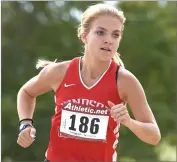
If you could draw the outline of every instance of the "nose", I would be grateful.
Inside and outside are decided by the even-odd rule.
[[[110,37],[112,36],[107,36],[106,38],[105,36],[104,43],[107,44],[112,44],[113,42],[112,38]]]

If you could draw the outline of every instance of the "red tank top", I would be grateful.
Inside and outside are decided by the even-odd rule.
[[[52,124],[50,134],[50,139],[48,148],[46,152],[46,158],[50,161],[117,161],[117,154],[115,149],[118,143],[119,129],[120,124],[117,124],[110,116],[109,112],[108,101],[111,101],[116,104],[120,104],[120,98],[118,94],[117,88],[116,77],[116,72],[118,65],[112,60],[108,68],[96,83],[90,87],[87,87],[82,80],[80,72],[80,65],[81,57],[77,57],[72,60],[67,71],[65,76],[55,95],[56,107],[56,112],[52,119]]]

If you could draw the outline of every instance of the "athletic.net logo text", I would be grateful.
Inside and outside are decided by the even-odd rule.
[[[109,111],[109,108],[103,104],[94,100],[82,99],[73,99],[71,100],[65,101],[63,104],[63,109],[69,111],[75,112],[79,112],[88,114],[103,115],[107,115]]]

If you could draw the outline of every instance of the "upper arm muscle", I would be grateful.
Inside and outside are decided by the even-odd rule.
[[[64,76],[66,72],[68,66],[68,62],[63,62],[65,63],[54,63],[50,65],[47,66],[41,70],[39,74],[28,81],[22,88],[23,89],[31,96],[33,97],[37,97],[37,96],[47,92],[53,90],[55,91],[58,87],[63,79]]]
[[[147,122],[156,123],[154,116],[150,108],[145,95],[143,88],[140,83],[134,75],[128,71],[124,69],[121,69],[119,75],[119,79],[118,83],[119,91],[121,95],[119,96],[121,97],[125,100],[127,100],[124,102],[127,102],[131,109],[136,120],[138,120],[142,122]]]

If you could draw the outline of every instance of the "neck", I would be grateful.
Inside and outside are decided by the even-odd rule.
[[[88,58],[85,54],[83,58],[82,57],[81,66],[81,72],[83,75],[87,75],[89,77],[93,79],[95,79],[101,76],[108,68],[110,64],[110,61],[106,61],[106,62],[95,60],[95,58],[90,58],[90,57]]]

